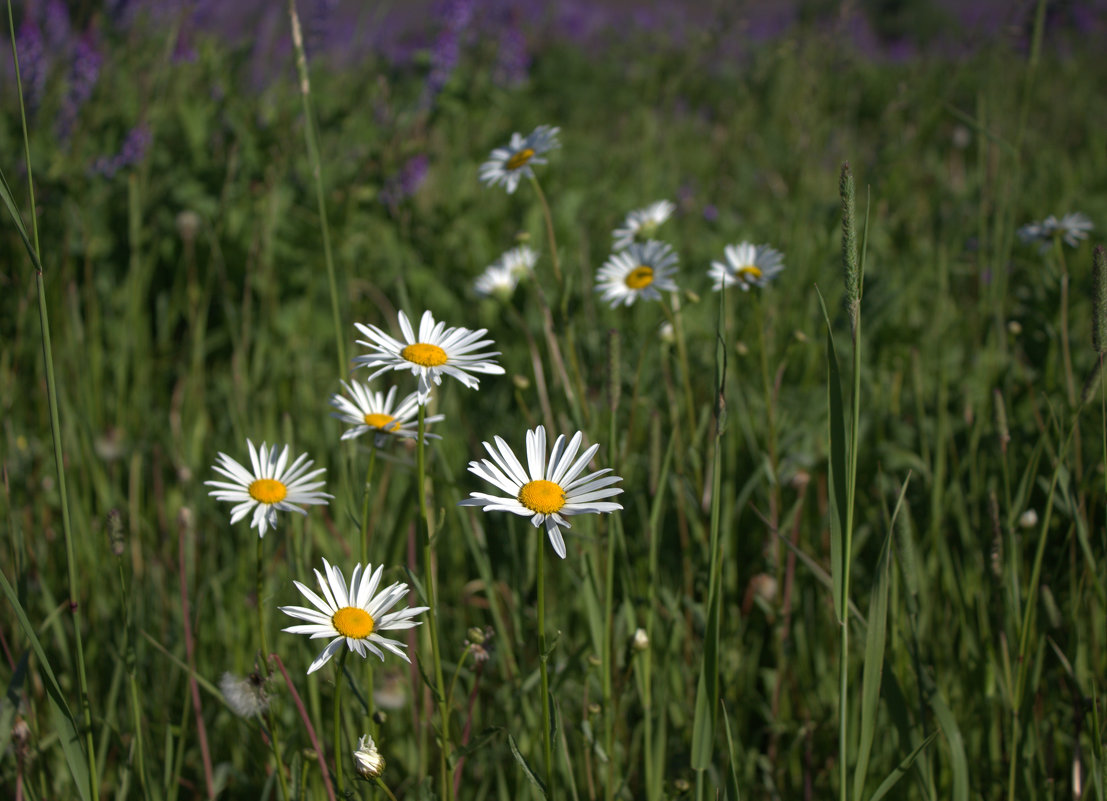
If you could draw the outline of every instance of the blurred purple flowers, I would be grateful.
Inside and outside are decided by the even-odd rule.
[[[94,161],[90,168],[90,173],[110,178],[122,169],[139,164],[144,160],[152,138],[149,130],[145,123],[140,123],[129,131],[119,152],[110,156],[101,156]]]

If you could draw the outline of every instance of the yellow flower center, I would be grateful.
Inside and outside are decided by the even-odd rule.
[[[520,489],[516,499],[526,508],[534,512],[544,514],[551,514],[559,511],[566,503],[565,493],[559,485],[553,482],[545,480],[534,480],[524,484]]]
[[[248,488],[248,492],[251,497],[260,503],[267,504],[274,504],[283,500],[287,495],[287,488],[282,482],[272,479],[263,478],[252,481]]]
[[[625,278],[625,283],[627,287],[633,290],[643,289],[652,283],[654,279],[654,273],[653,268],[645,265],[640,265],[627,274]]]
[[[332,615],[332,623],[337,631],[343,636],[355,639],[365,639],[372,633],[375,627],[375,622],[369,613],[360,608],[347,606],[339,609]]]
[[[421,343],[416,343],[404,347],[401,352],[402,357],[412,363],[425,367],[437,367],[446,363],[448,359],[446,352],[437,345]]]
[[[365,414],[363,420],[367,426],[384,431],[394,431],[400,428],[400,423],[391,416],[386,414],[378,413]]]
[[[757,266],[750,264],[738,268],[737,273],[738,277],[747,280],[756,280],[762,276],[762,271]]]
[[[508,170],[516,170],[527,164],[535,154],[534,150],[530,148],[526,148],[512,155],[505,164]]]

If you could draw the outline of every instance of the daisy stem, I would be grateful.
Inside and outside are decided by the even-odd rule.
[[[537,564],[537,617],[540,658],[542,720],[542,728],[544,755],[544,773],[547,799],[553,799],[555,795],[552,785],[552,746],[549,689],[547,661],[548,660],[545,623],[545,595],[544,564],[545,542],[540,538],[538,543]]]
[[[689,437],[690,441],[694,439],[696,430],[694,411],[693,396],[691,386],[688,356],[684,337],[679,298],[678,293],[670,293],[671,308],[665,304],[661,304],[662,308],[673,328],[677,346],[678,358],[680,362],[689,428]]]
[[[341,724],[341,698],[346,659],[350,650],[343,647],[337,666],[335,682],[333,718],[333,743],[335,766],[335,786],[336,794],[341,795],[343,786],[343,750],[341,740],[342,729]]]
[[[257,540],[256,552],[257,556],[256,585],[256,605],[261,653],[260,659],[262,675],[268,678],[270,674],[268,645],[265,626],[263,602],[264,589],[263,554],[263,538],[259,536]],[[280,755],[279,734],[275,716],[270,709],[267,713],[268,722],[269,738],[275,761],[275,765],[283,798],[287,801],[290,797],[285,776],[283,763]]]
[[[376,777],[375,781],[378,786],[388,797],[392,801],[397,801],[395,796],[392,792],[383,781],[380,777]]]
[[[361,520],[361,549],[360,556],[362,564],[367,566],[369,561],[368,555],[369,533],[369,505],[373,474],[376,460],[377,449],[374,443],[370,449],[370,457],[365,479],[364,486]]]
[[[425,404],[418,407],[418,429],[416,442],[417,486],[419,505],[419,514],[423,521],[426,538],[424,545],[424,568],[426,572],[426,588],[428,611],[428,625],[430,634],[436,689],[439,702],[441,732],[440,755],[440,796],[448,801],[453,797],[452,784],[449,780],[447,760],[447,751],[449,740],[449,699],[446,695],[440,656],[436,604],[437,589],[433,561],[433,515],[428,514],[426,492],[425,438]]]
[[[764,299],[759,295],[757,304],[758,310],[758,330],[760,357],[760,368],[763,385],[767,444],[770,468],[772,472],[770,483],[770,525],[768,549],[772,558],[773,576],[780,587],[781,571],[780,549],[778,544],[777,529],[781,505],[781,494],[778,476],[778,458],[774,394],[768,363],[768,345],[766,333],[768,325]]]
[[[79,692],[85,736],[84,749],[89,771],[89,797],[94,801],[99,801],[100,783],[93,739],[91,706],[85,662],[78,599],[77,570],[62,449],[62,437],[55,379],[38,229],[27,121],[23,96],[11,0],[7,0],[8,18],[20,111],[29,196],[33,244],[26,236],[21,219],[17,217],[13,206],[9,205],[18,227],[24,235],[24,243],[34,263],[49,413],[61,511],[68,577],[69,604],[74,630]]]
[[[335,273],[335,269],[330,240],[324,193],[321,163],[312,111],[310,81],[300,22],[294,0],[289,0],[289,11],[303,106],[305,139],[315,185],[324,257],[327,274],[340,375],[345,374],[348,369]]]
[[[560,266],[551,212],[545,195],[536,176],[532,173],[530,180],[538,197],[543,212],[549,246],[551,254],[551,261],[555,278],[559,286],[563,286],[563,281]]]

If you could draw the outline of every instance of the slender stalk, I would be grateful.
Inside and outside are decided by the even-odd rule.
[[[343,750],[341,737],[342,733],[341,719],[342,701],[342,688],[346,662],[349,652],[345,647],[341,653],[337,666],[333,706],[333,744],[335,767],[335,787],[337,795],[342,795],[343,789]]]
[[[330,240],[324,192],[321,163],[312,111],[310,81],[300,22],[294,0],[289,0],[289,12],[303,107],[305,137],[315,185],[325,264],[327,273],[339,371],[339,375],[345,375],[349,367],[346,357],[334,264]]]
[[[671,293],[669,299],[672,308],[662,302],[661,307],[673,327],[677,348],[677,352],[682,374],[684,398],[687,411],[690,440],[694,439],[696,430],[695,415],[688,356],[683,329],[681,310],[678,293]]]
[[[90,701],[79,610],[79,593],[76,561],[62,447],[62,434],[58,406],[47,305],[46,300],[35,201],[33,175],[29,144],[29,136],[22,87],[11,0],[7,0],[8,18],[20,111],[25,160],[26,164],[35,265],[35,279],[41,329],[41,335],[54,456],[61,510],[67,569],[69,604],[74,629],[78,674],[78,683],[85,736],[84,750],[88,762],[90,799],[98,801],[100,784],[96,761]]]
[[[425,455],[425,405],[420,405],[418,411],[418,429],[416,442],[417,484],[419,514],[424,524],[425,537],[424,546],[424,568],[426,572],[425,582],[428,610],[428,624],[431,640],[434,674],[439,704],[441,732],[440,755],[440,797],[447,799],[453,799],[453,787],[448,775],[447,752],[450,740],[449,727],[449,699],[446,693],[441,663],[436,605],[437,593],[433,554],[434,519],[427,509]]]
[[[553,766],[550,707],[545,619],[545,602],[544,555],[546,548],[545,538],[540,537],[538,542],[537,565],[537,617],[540,657],[543,750],[544,764],[544,778],[546,786],[546,799],[551,800],[556,797],[552,782],[552,764]]]
[[[377,785],[388,797],[392,801],[397,801],[396,797],[379,776],[375,780]]]
[[[532,174],[530,180],[538,197],[543,213],[551,256],[551,261],[555,279],[561,288],[563,285],[563,278],[561,273],[552,216],[546,197],[536,176]]]
[[[368,565],[369,559],[368,555],[369,535],[369,507],[371,488],[377,453],[376,443],[370,446],[370,454],[368,467],[366,473],[364,486],[361,519],[360,545],[361,544],[360,558],[363,565]],[[370,432],[370,436],[376,436]]]
[[[263,538],[259,536],[257,540],[256,552],[257,560],[255,583],[257,622],[261,648],[260,661],[262,673],[266,678],[270,675],[269,658],[269,652],[265,625],[263,599],[264,595],[264,569]],[[271,747],[275,761],[275,766],[284,799],[289,801],[290,797],[280,752],[278,725],[271,710],[266,713]]]

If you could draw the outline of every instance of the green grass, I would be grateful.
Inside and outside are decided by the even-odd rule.
[[[1046,51],[1029,85],[1025,58],[997,48],[957,62],[867,63],[813,33],[768,45],[743,66],[707,70],[683,53],[614,50],[601,60],[551,45],[534,63],[531,82],[511,91],[492,86],[480,58],[464,63],[431,112],[416,112],[418,78],[382,70],[312,74],[312,96],[346,352],[356,356],[354,321],[393,328],[397,308],[490,332],[508,375],[484,377],[475,392],[447,379],[433,409],[446,415],[426,453],[442,670],[450,694],[449,775],[464,757],[459,799],[538,797],[545,773],[536,570],[547,540],[524,519],[455,507],[483,484],[464,468],[496,434],[520,450],[525,429],[544,420],[528,339],[541,359],[557,429],[602,443],[596,462],[624,477],[621,515],[576,518],[564,562],[545,553],[546,633],[554,731],[549,786],[559,798],[768,798],[830,797],[848,775],[852,798],[871,799],[889,774],[903,774],[887,797],[913,799],[1073,798],[1075,761],[1089,798],[1103,799],[1102,727],[1107,621],[1102,390],[1081,411],[1069,400],[1060,329],[1067,324],[1076,392],[1099,358],[1091,344],[1092,245],[1042,253],[1014,238],[1017,225],[1074,210],[1107,225],[1107,72],[1089,44],[1062,58]],[[333,775],[332,666],[305,678],[318,644],[284,632],[279,605],[300,603],[295,587],[325,557],[349,572],[359,557],[367,440],[343,443],[326,401],[339,388],[330,294],[298,85],[291,74],[254,99],[238,55],[204,43],[195,62],[168,65],[166,41],[134,42],[110,62],[71,142],[53,141],[50,96],[28,123],[68,490],[96,769],[103,797],[206,798],[202,720],[214,785],[227,799],[281,796],[259,721],[236,718],[217,691],[223,672],[250,673],[259,647],[254,532],[206,494],[218,450],[244,460],[246,440],[290,443],[326,467],[331,504],[290,520],[262,540],[264,626],[303,702]],[[0,667],[0,787],[34,799],[74,797],[85,741],[33,267],[7,215],[0,313],[0,441],[4,483],[0,569],[14,592],[4,603]],[[371,726],[388,764],[382,780],[398,798],[441,797],[438,691],[426,621],[415,637],[418,670],[391,659],[373,670],[373,687],[399,686],[409,701],[371,724],[365,719],[368,674],[357,659],[346,660],[343,785],[363,798],[387,796],[351,778],[350,751]],[[666,196],[682,206],[660,232],[681,254],[679,317],[687,356],[657,335],[667,316],[658,302],[609,311],[590,289],[623,214]],[[854,459],[846,767],[839,766],[839,629],[832,585],[826,328],[815,286],[827,302],[846,410],[859,387],[859,427],[845,427]],[[379,452],[369,510],[369,556],[391,579],[427,586],[414,447]],[[525,181],[513,196],[479,185],[475,171],[492,148],[541,123],[560,125],[562,146],[539,173],[551,210],[565,284],[554,281],[541,206]],[[472,279],[522,234],[543,253],[537,273],[579,401],[569,402],[554,368],[534,286],[516,292],[513,315],[471,293]],[[841,274],[839,169],[848,160],[857,184],[858,240],[866,242],[860,374],[856,385]],[[769,242],[785,253],[786,271],[765,292],[728,292],[721,309],[706,272],[728,242]],[[307,730],[279,670],[269,688],[290,793],[327,797]],[[148,160],[108,181],[86,170],[93,157],[115,148],[141,114],[155,137]],[[0,165],[30,227],[17,96],[5,87]],[[392,212],[376,199],[386,179],[418,151],[430,156],[427,183]],[[493,626],[487,664],[465,656],[468,629]],[[194,652],[186,651],[180,576],[186,581]],[[871,745],[865,776],[852,776],[863,739]],[[637,627],[649,629],[648,651],[630,646]],[[1069,277],[1067,318],[1061,314],[1062,269]],[[118,509],[117,561],[107,516]],[[1010,440],[1000,438],[998,392]],[[886,618],[884,642],[868,624]]]

